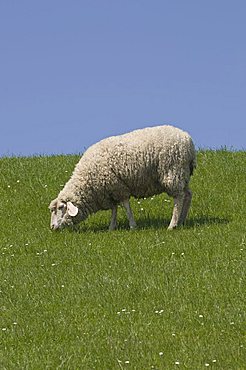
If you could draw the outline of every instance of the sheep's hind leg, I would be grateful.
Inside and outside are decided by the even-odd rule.
[[[132,229],[136,228],[136,226],[137,226],[130,206],[129,199],[128,199],[124,201],[123,200],[123,205],[126,211],[128,220],[129,220],[129,224],[131,230]]]
[[[184,198],[184,193],[180,194],[176,197],[174,197],[174,205],[172,217],[171,221],[169,225],[168,229],[171,230],[175,228],[180,225],[180,221],[183,208]]]
[[[187,189],[185,192],[184,200],[183,202],[183,206],[180,218],[180,224],[184,224],[191,204],[192,198],[192,193],[190,189]]]
[[[117,227],[117,205],[113,207],[112,210],[111,223],[110,221],[109,230],[111,231],[116,229]]]

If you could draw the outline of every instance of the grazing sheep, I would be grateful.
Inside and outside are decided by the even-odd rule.
[[[191,203],[192,194],[189,188],[189,181],[196,164],[196,157],[194,145],[188,133],[172,126],[156,126],[133,131],[124,135],[109,137],[91,146],[84,154],[76,166],[70,179],[61,191],[56,199],[52,201],[49,207],[51,211],[51,229],[59,229],[69,225],[73,225],[87,218],[89,214],[95,213],[99,210],[112,209],[112,216],[109,229],[114,230],[117,226],[117,206],[123,203],[129,222],[129,227],[135,229],[136,225],[129,201],[130,195],[138,198],[147,197],[165,192],[174,198],[174,204],[173,213],[169,228],[172,229],[184,223]]]

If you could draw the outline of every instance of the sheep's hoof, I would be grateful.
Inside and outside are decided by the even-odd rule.
[[[117,225],[112,225],[114,226],[110,225],[108,229],[109,231],[113,231],[117,229]]]
[[[177,228],[177,225],[172,226],[171,224],[171,226],[169,225],[167,230],[171,231]]]

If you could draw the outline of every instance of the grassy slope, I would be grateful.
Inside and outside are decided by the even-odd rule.
[[[120,230],[111,233],[107,232],[110,214],[106,212],[99,212],[82,224],[78,232],[65,231],[56,233],[49,230],[49,213],[47,207],[71,173],[78,157],[72,156],[0,159],[0,190],[1,194],[0,249],[1,258],[0,299],[0,367],[8,369],[170,369],[174,368],[193,369],[213,368],[218,369],[246,369],[245,257],[246,229],[245,217],[246,189],[245,174],[246,152],[205,151],[198,154],[198,166],[191,184],[194,196],[192,207],[186,227],[169,233],[166,229],[171,215],[172,204],[166,195],[132,202],[139,230],[129,232],[124,212],[120,210]]]

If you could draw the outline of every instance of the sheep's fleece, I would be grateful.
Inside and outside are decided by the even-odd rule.
[[[129,202],[130,196],[138,198],[151,196],[165,192],[174,198],[174,204],[173,213],[169,228],[172,229],[184,223],[191,203],[192,194],[189,188],[189,181],[196,164],[196,157],[194,145],[189,134],[175,127],[165,125],[136,130],[126,134],[107,138],[89,147],[78,162],[70,179],[61,191],[56,199],[50,203],[51,217],[51,229],[59,229],[69,225],[73,225],[87,218],[89,214],[102,210],[112,209],[112,215],[109,230],[117,228],[117,205],[122,204],[126,210],[130,228],[134,228],[136,225]]]

